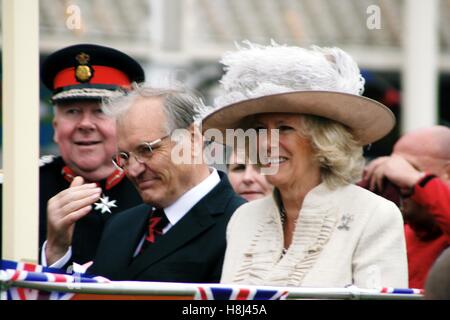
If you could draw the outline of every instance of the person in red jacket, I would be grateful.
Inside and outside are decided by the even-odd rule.
[[[409,133],[402,137],[395,145],[391,156],[377,158],[368,165],[364,172],[364,179],[368,184],[369,189],[381,194],[386,191],[387,181],[397,187],[400,193],[400,206],[405,220],[405,233],[409,268],[409,287],[414,288],[423,288],[429,271],[436,259],[450,244],[450,128],[442,126],[434,126]]]

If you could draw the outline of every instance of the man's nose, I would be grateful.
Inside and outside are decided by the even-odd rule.
[[[145,172],[145,164],[138,161],[133,154],[130,154],[130,157],[128,161],[127,171],[128,172],[126,173],[132,177],[138,177],[144,170]]]
[[[83,112],[80,120],[78,124],[78,128],[81,130],[95,130],[96,126],[95,120],[91,114],[87,112]]]

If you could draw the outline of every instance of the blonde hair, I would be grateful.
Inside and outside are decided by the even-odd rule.
[[[301,135],[310,141],[314,151],[314,155],[320,165],[321,175],[323,182],[332,189],[341,186],[353,183],[361,179],[363,169],[365,162],[363,156],[363,148],[356,140],[348,127],[342,124],[332,120],[318,116],[300,114],[302,125],[299,130]]]

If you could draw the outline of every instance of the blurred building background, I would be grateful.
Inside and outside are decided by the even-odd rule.
[[[322,46],[338,46],[349,52],[358,62],[366,79],[366,90],[364,95],[384,103],[401,119],[401,78],[404,56],[403,49],[405,0],[126,0],[40,0],[40,47],[41,59],[57,49],[76,43],[96,43],[114,47],[131,55],[140,61],[145,67],[147,78],[153,83],[174,79],[185,81],[203,94],[206,103],[212,103],[214,96],[218,92],[217,82],[222,73],[218,59],[224,51],[235,48],[235,43],[245,40],[268,45],[272,39],[278,43],[305,46],[314,44]],[[450,125],[450,0],[438,0],[438,24],[437,31],[439,60],[438,122]],[[56,149],[52,141],[51,114],[52,110],[48,102],[49,92],[41,85],[41,129],[40,134],[41,154],[56,153]],[[375,156],[389,153],[400,132],[399,125],[390,135],[366,150],[368,156]],[[376,21],[377,12],[380,19]]]

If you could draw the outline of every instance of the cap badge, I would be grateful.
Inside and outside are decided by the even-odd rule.
[[[80,52],[76,57],[77,62],[78,61],[79,65],[76,67],[75,72],[75,76],[77,80],[78,81],[82,83],[87,82],[93,77],[94,70],[93,69],[89,64],[90,56],[84,52]]]

